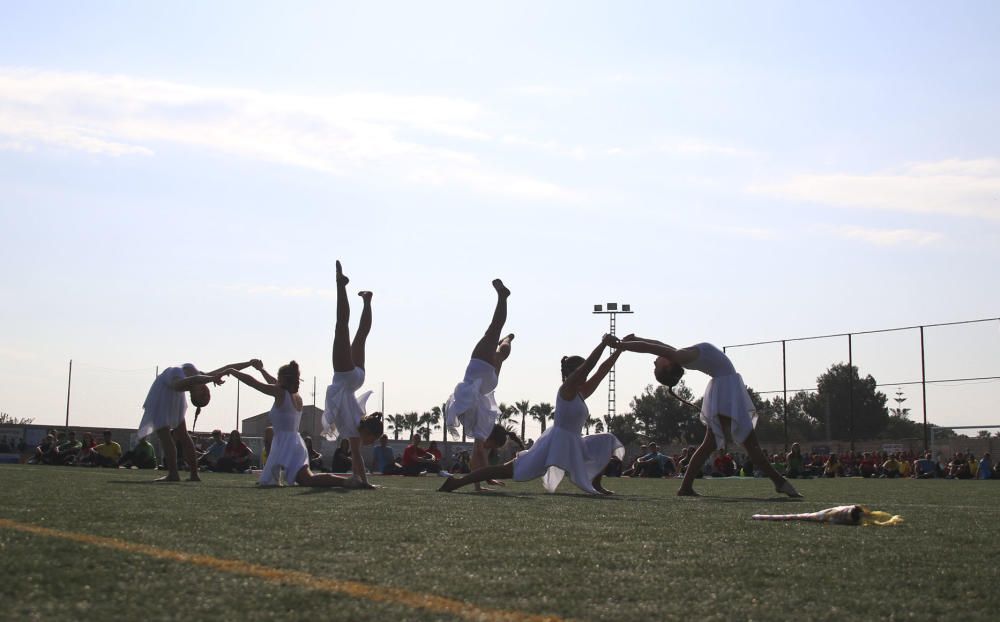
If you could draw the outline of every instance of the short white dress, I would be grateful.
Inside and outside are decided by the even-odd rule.
[[[692,347],[699,351],[699,357],[692,362],[683,365],[684,368],[703,372],[711,377],[705,390],[700,419],[712,431],[719,449],[724,449],[726,445],[726,436],[718,415],[722,415],[731,418],[731,439],[742,444],[756,425],[757,415],[742,378],[736,371],[732,363],[725,353],[710,343],[699,343]]]
[[[357,426],[366,413],[366,404],[373,391],[367,391],[358,397],[354,393],[364,384],[365,376],[364,368],[356,367],[349,372],[335,372],[331,383],[327,388],[324,413],[322,417],[323,425],[323,436],[331,441],[341,437],[345,438],[358,437],[359,433]]]
[[[163,428],[176,429],[184,420],[188,404],[186,391],[177,391],[171,388],[174,383],[186,378],[185,368],[189,368],[197,374],[199,370],[192,364],[188,363],[183,365],[168,367],[157,376],[150,388],[143,405],[144,413],[137,431],[137,438],[143,438]]]
[[[447,400],[445,422],[450,431],[457,434],[459,424],[464,428],[466,435],[481,441],[489,437],[500,413],[494,395],[498,382],[497,370],[492,364],[480,359],[472,358],[468,364],[463,381],[456,386],[454,392]]]
[[[281,486],[281,471],[284,470],[284,479],[289,484],[293,484],[299,471],[308,464],[308,452],[299,430],[302,412],[295,409],[291,394],[285,391],[281,402],[271,408],[268,417],[274,434],[269,452],[259,480],[260,486]]]
[[[592,480],[605,469],[612,456],[624,457],[624,447],[612,433],[605,433],[581,436],[582,431],[590,412],[579,393],[573,400],[565,400],[557,394],[554,424],[543,433],[530,449],[518,453],[514,460],[514,481],[525,481],[542,477],[545,491],[554,492],[566,472],[577,487],[590,494],[599,494],[592,486]]]

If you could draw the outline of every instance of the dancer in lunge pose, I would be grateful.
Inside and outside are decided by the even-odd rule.
[[[677,396],[672,389],[680,382],[686,369],[700,371],[712,377],[704,393],[700,417],[707,429],[705,438],[689,461],[682,484],[677,494],[681,496],[696,496],[693,486],[694,479],[713,450],[724,449],[728,438],[742,444],[756,467],[771,479],[777,492],[793,497],[801,496],[791,484],[775,470],[763,453],[755,434],[756,412],[743,381],[726,354],[710,343],[700,343],[690,347],[678,349],[658,341],[629,335],[615,345],[618,351],[628,351],[655,355],[654,375],[658,382],[666,386],[671,395],[690,406],[696,407]]]
[[[487,466],[489,450],[503,445],[507,438],[506,430],[496,424],[499,410],[493,394],[496,388],[501,367],[510,354],[514,334],[509,334],[501,339],[501,333],[507,317],[507,300],[511,292],[500,279],[495,279],[492,284],[497,293],[497,301],[491,322],[483,336],[474,348],[462,382],[458,384],[446,404],[446,425],[456,434],[459,422],[468,436],[472,436],[474,443],[471,464],[472,470]],[[489,483],[503,485],[498,480]],[[476,489],[481,491],[481,486],[477,482]]]
[[[253,388],[274,398],[274,403],[268,415],[273,431],[273,438],[260,479],[260,486],[281,486],[281,470],[285,471],[285,482],[311,487],[359,487],[359,483],[352,479],[325,473],[314,474],[310,469],[308,452],[299,430],[303,405],[302,398],[298,394],[300,382],[300,371],[297,363],[293,361],[279,368],[277,380],[261,366],[257,367],[267,382],[262,382],[249,375],[236,370],[226,370],[226,374],[231,375]]]
[[[200,481],[194,446],[186,426],[185,416],[188,404],[185,393],[191,393],[191,402],[196,408],[196,419],[203,407],[208,406],[211,396],[208,384],[222,385],[223,371],[231,368],[243,369],[259,362],[255,359],[240,363],[234,363],[210,372],[204,373],[191,363],[167,368],[157,376],[148,393],[143,405],[144,413],[137,431],[137,438],[143,438],[155,432],[160,442],[168,474],[155,481],[179,481],[175,435],[182,448],[190,472],[189,481]]]
[[[372,325],[371,291],[361,291],[358,295],[363,299],[363,307],[357,331],[352,343],[349,334],[350,311],[346,288],[350,280],[343,273],[341,262],[336,261],[337,298],[336,319],[332,358],[334,372],[332,382],[327,389],[323,418],[324,434],[328,439],[347,438],[351,449],[353,478],[363,487],[372,488],[368,481],[360,446],[373,444],[383,433],[383,421],[382,412],[365,416],[365,405],[372,392],[368,390],[358,398],[354,392],[363,385],[365,377],[365,344]]]
[[[624,447],[613,434],[603,433],[580,437],[589,414],[585,401],[596,389],[614,365],[621,352],[616,351],[588,378],[606,348],[616,342],[614,337],[606,335],[586,360],[579,356],[562,357],[561,368],[563,382],[557,394],[554,424],[527,450],[519,452],[513,460],[503,465],[481,468],[463,477],[447,479],[439,491],[450,492],[466,485],[490,479],[511,479],[525,481],[541,477],[547,492],[554,492],[566,472],[577,487],[590,494],[614,494],[602,486],[602,475],[612,456],[616,455],[621,459],[624,455]]]

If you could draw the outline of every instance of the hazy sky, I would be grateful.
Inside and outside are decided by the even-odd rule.
[[[0,360],[0,410],[45,424],[64,421],[68,360],[74,360],[71,424],[134,427],[155,368],[190,360],[205,368],[256,356],[272,369],[294,357],[322,394],[329,380],[334,304],[333,262],[340,257],[356,289],[374,289],[375,323],[368,349],[368,389],[385,382],[387,412],[424,411],[448,398],[493,310],[492,278],[503,277],[513,291],[508,326],[518,337],[496,394],[500,401],[555,401],[561,355],[589,352],[607,328],[607,318],[590,314],[593,303],[630,302],[637,313],[619,318],[619,334],[636,331],[681,346],[708,340],[718,345],[1000,316],[1000,243],[1000,5],[994,2],[781,2],[225,3],[37,2],[0,4]],[[936,379],[1000,375],[1000,326],[927,329],[927,375]],[[1000,424],[1000,382],[936,385],[927,391],[930,420],[945,424]],[[884,383],[920,379],[919,336],[913,332],[855,338],[854,363]],[[789,388],[809,387],[830,364],[847,359],[846,339],[789,344]],[[780,345],[732,352],[748,383],[760,390],[781,388]],[[618,364],[619,411],[652,380],[649,358],[634,355]],[[198,429],[234,425],[236,392],[234,380],[218,389]],[[242,388],[241,415],[264,412],[270,400]],[[904,387],[915,416],[921,418],[919,387]],[[604,387],[589,400],[592,414],[605,413]]]

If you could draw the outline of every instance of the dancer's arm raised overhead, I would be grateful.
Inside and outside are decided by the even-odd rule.
[[[617,349],[639,353],[650,354],[663,357],[678,365],[690,363],[697,359],[700,351],[695,347],[681,349],[653,340],[646,339],[630,335],[611,346]]]
[[[273,384],[262,382],[250,375],[234,369],[229,369],[224,373],[231,375],[244,383],[260,392],[275,398],[281,397],[286,389],[278,384]]]
[[[259,362],[258,358],[236,363],[232,363],[222,366],[219,368],[206,373],[206,375],[214,376],[215,375],[220,374],[230,369],[241,370],[253,366],[255,362]]]
[[[609,334],[605,334],[601,342],[587,358],[567,376],[560,388],[559,393],[562,398],[568,400],[574,399],[576,395],[582,392],[587,381],[587,376],[597,363],[605,348],[617,343],[617,340]],[[573,357],[578,361],[580,357]]]
[[[584,382],[580,390],[580,394],[585,400],[594,392],[616,363],[623,351],[620,349],[615,349],[609,357],[601,364],[593,375]]]
[[[273,376],[265,369],[261,360],[257,359],[253,359],[251,362],[252,366],[261,374],[268,383],[273,384],[278,384],[277,378]]]

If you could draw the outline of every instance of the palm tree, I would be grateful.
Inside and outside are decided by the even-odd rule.
[[[526,435],[526,421],[530,414],[531,407],[530,406],[530,401],[527,400],[515,402],[515,406],[521,416],[521,438],[524,439]]]
[[[385,416],[385,419],[389,422],[389,426],[393,431],[393,436],[394,440],[399,440],[399,432],[406,429],[406,421],[405,416],[398,414]]]
[[[600,419],[593,417],[588,416],[588,418],[585,422],[585,433],[589,436],[591,426],[601,426],[603,429]]]
[[[514,406],[509,406],[504,403],[500,403],[498,406],[499,414],[496,422],[505,428],[510,428],[509,424],[512,423],[516,425],[518,421],[512,418],[518,413],[518,409]]]
[[[554,418],[554,409],[552,404],[543,402],[532,406],[530,410],[530,414],[534,420],[541,422],[541,432],[544,433],[546,429],[546,422]]]
[[[410,431],[411,435],[416,431],[420,424],[420,415],[416,412],[410,412],[404,414],[405,422],[405,428]]]
[[[418,419],[418,431],[429,440],[431,431],[442,427],[438,424],[442,418],[438,407],[434,407],[431,411],[422,413]]]

